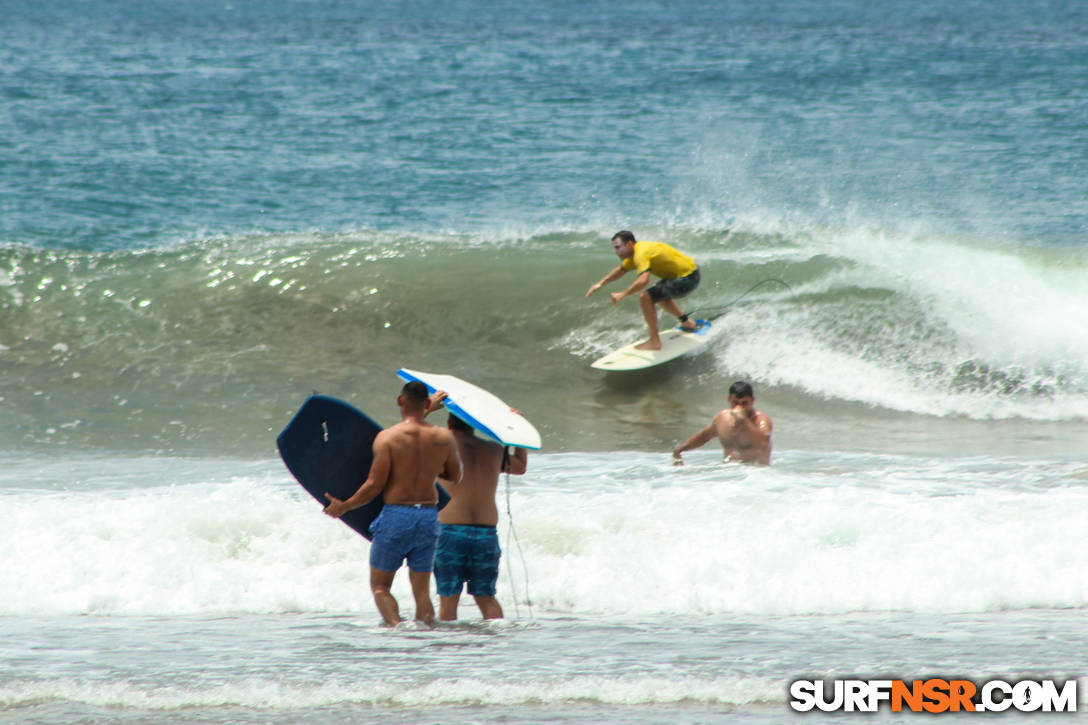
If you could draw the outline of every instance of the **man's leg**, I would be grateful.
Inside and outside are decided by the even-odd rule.
[[[391,626],[395,626],[401,622],[398,603],[390,591],[396,572],[388,572],[371,566],[370,585],[376,606],[384,621]]]
[[[637,345],[635,349],[659,350],[662,346],[659,335],[657,310],[654,302],[647,290],[643,290],[639,296],[640,305],[646,322],[649,333],[649,339],[644,343]]]
[[[452,596],[439,596],[440,605],[439,610],[439,618],[444,621],[452,621],[457,619],[457,612],[460,594]]]
[[[475,596],[475,601],[480,610],[481,614],[484,619],[503,619],[503,611],[495,596]]]
[[[431,571],[417,571],[409,569],[409,577],[416,606],[415,619],[430,625],[434,623],[435,615],[433,604],[430,598],[430,587]]]
[[[477,539],[473,560],[473,564],[467,591],[473,596],[484,620],[503,618],[503,609],[495,597],[501,553],[496,529],[492,529],[488,534]]]
[[[463,548],[464,536],[459,526],[442,524],[434,562],[434,574],[439,602],[439,618],[444,621],[452,621],[457,619],[457,611],[463,584],[463,569],[465,565],[465,552]]]
[[[660,304],[666,311],[678,318],[682,317],[684,313],[678,305],[672,298],[662,300]],[[689,330],[693,330],[697,328],[697,323],[693,319],[689,319],[681,323],[683,328]]]

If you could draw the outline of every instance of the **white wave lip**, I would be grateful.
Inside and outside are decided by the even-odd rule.
[[[855,301],[849,309],[791,304],[785,291],[763,304],[734,306],[726,319],[728,345],[715,345],[721,368],[744,371],[762,383],[790,386],[822,397],[860,402],[895,410],[933,415],[955,415],[978,419],[1083,420],[1088,406],[1088,342],[1084,320],[1088,318],[1088,270],[1081,252],[1060,253],[949,239],[926,233],[891,233],[874,228],[859,227],[841,230],[783,230],[813,257],[820,255],[837,260],[840,268],[794,289],[793,293],[821,295],[837,290],[869,289],[895,296],[891,308]]]
[[[500,526],[505,558],[498,596],[510,608],[531,599],[540,610],[580,616],[704,616],[725,613],[794,615],[872,611],[964,612],[1039,607],[1078,607],[1088,605],[1088,578],[1077,555],[1088,520],[1088,472],[1077,462],[1007,460],[931,461],[899,457],[783,454],[771,469],[722,465],[710,450],[688,454],[689,465],[673,469],[663,453],[549,454],[535,456],[528,476],[512,483],[511,505],[520,554],[505,520]],[[111,489],[51,491],[4,488],[0,519],[0,545],[9,554],[0,575],[0,615],[169,615],[237,613],[343,613],[376,618],[368,587],[368,543],[341,523],[322,516],[318,505],[272,463],[264,474],[171,482],[170,460],[141,471],[148,480]],[[403,575],[394,590],[403,603],[412,601]]]

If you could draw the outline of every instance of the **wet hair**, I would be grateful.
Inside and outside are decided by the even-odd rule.
[[[448,426],[451,430],[455,430],[468,432],[472,432],[474,428],[457,416],[451,413],[448,418]]]
[[[631,231],[624,230],[616,233],[612,238],[613,241],[617,239],[624,243],[635,243],[636,239],[634,235]]]
[[[425,405],[429,397],[427,388],[421,381],[410,381],[402,387],[401,393],[406,404],[418,406]]]
[[[737,398],[750,397],[754,397],[754,390],[750,383],[743,381],[737,381],[732,384],[729,389],[729,395],[739,397]]]

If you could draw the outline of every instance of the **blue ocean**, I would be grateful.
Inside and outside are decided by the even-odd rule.
[[[1060,0],[665,2],[432,3],[317,0],[59,0],[31,4],[0,0],[0,723],[775,723],[859,718],[793,712],[788,687],[796,679],[961,677],[977,681],[1088,678],[1088,566],[1088,5]],[[368,592],[367,541],[323,515],[278,459],[274,438],[314,390],[349,401],[386,426],[396,421],[397,368],[454,374],[500,395],[534,422],[545,442],[524,475],[502,483],[503,621],[482,623],[469,603],[455,625],[383,628]],[[601,373],[590,362],[645,333],[637,303],[583,295],[617,263],[608,240],[621,229],[680,248],[699,262],[703,283],[682,305],[715,323],[701,351],[644,373]],[[724,464],[714,442],[671,465],[670,449],[710,421],[734,380],[749,380],[775,428],[771,467]],[[1088,680],[1082,680],[1078,714],[1017,713],[1017,721],[1088,722]],[[917,719],[884,708],[869,723]],[[412,598],[401,574],[394,589],[404,609]]]

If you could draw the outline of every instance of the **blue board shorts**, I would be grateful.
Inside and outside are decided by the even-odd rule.
[[[395,572],[407,558],[410,570],[420,572],[432,572],[439,530],[437,507],[421,507],[386,504],[370,527],[373,537],[370,552],[370,566],[388,572]]]
[[[662,279],[646,290],[654,304],[666,299],[677,299],[685,297],[697,288],[701,278],[699,269],[697,268],[690,275],[671,279]]]
[[[467,592],[473,596],[495,596],[501,551],[495,526],[463,525],[442,524],[434,570],[438,595],[448,597],[461,595],[464,582],[468,583]]]

